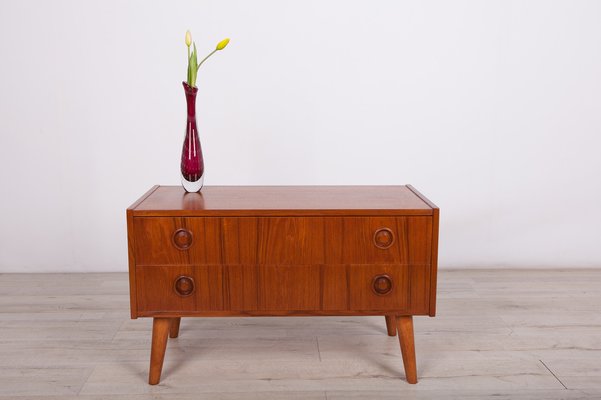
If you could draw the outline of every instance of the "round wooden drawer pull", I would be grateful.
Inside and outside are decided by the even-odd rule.
[[[387,228],[381,228],[376,230],[373,239],[375,246],[381,249],[386,249],[392,246],[394,242],[394,235],[391,229]]]
[[[174,287],[175,292],[180,296],[184,297],[189,296],[194,293],[195,287],[194,281],[191,277],[185,276],[180,276],[175,280]]]
[[[185,229],[179,229],[174,232],[172,237],[172,241],[175,247],[181,250],[185,250],[191,247],[192,243],[192,233]]]
[[[390,276],[383,274],[385,275],[378,275],[373,278],[372,288],[375,294],[380,295],[385,295],[391,292],[393,288],[393,282]]]

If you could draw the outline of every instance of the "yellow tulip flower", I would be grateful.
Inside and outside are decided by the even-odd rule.
[[[219,42],[216,47],[216,50],[221,50],[225,48],[228,44],[230,40],[231,39],[227,38]]]
[[[192,42],[191,33],[188,29],[188,31],[186,31],[185,40],[186,45],[187,45],[189,48]]]

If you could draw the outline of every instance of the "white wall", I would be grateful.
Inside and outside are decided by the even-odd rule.
[[[177,184],[185,117],[182,82],[186,68],[185,29],[191,29],[201,54],[225,36],[232,37],[231,45],[204,65],[199,76],[198,114],[207,167],[206,184],[413,184],[441,207],[441,267],[601,267],[600,150],[601,138],[601,1],[307,1],[189,1],[185,2],[0,0],[0,182],[1,188],[0,271],[125,271],[127,262],[125,208],[153,184]]]

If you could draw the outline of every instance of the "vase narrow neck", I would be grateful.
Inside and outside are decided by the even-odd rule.
[[[199,88],[189,86],[186,82],[183,82],[185,92],[187,107],[187,117],[190,121],[190,119],[195,119],[196,111],[195,103],[196,101],[196,95]]]

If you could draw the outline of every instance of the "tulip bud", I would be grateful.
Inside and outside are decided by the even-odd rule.
[[[189,48],[192,42],[191,34],[189,30],[187,32],[186,30],[185,41],[186,44]]]
[[[230,40],[231,39],[227,38],[218,43],[216,47],[216,50],[221,50],[225,48],[228,44]]]

